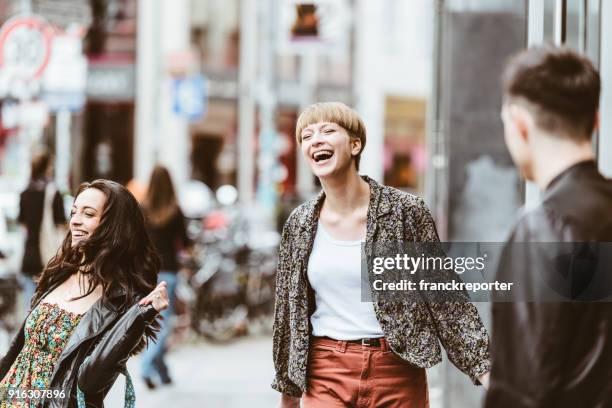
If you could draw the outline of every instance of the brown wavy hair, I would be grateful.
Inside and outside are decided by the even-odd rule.
[[[153,170],[146,196],[143,202],[143,210],[147,218],[147,222],[156,227],[166,225],[177,212],[179,208],[177,202],[175,191],[169,171],[161,165],[157,165]]]
[[[39,302],[47,291],[59,285],[79,270],[85,271],[89,278],[89,284],[86,293],[76,299],[89,296],[99,284],[103,290],[102,301],[121,312],[133,305],[140,298],[146,295],[156,287],[160,261],[153,244],[146,230],[144,217],[136,200],[126,188],[119,184],[109,180],[99,179],[89,183],[82,183],[79,187],[76,196],[88,189],[97,189],[107,196],[99,225],[89,237],[73,247],[71,233],[67,234],[57,254],[49,262],[43,272],[32,300],[32,306]],[[140,351],[149,339],[154,340],[160,324],[156,321],[145,329],[145,336],[133,353]],[[121,291],[123,300],[119,306],[108,302],[110,293],[117,290]]]

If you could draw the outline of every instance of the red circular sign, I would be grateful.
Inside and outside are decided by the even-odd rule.
[[[5,23],[0,30],[0,71],[10,71],[13,77],[26,80],[37,78],[41,76],[49,61],[51,50],[53,31],[51,27],[46,21],[39,17],[35,16],[16,16]]]

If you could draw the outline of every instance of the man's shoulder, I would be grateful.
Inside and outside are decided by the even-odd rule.
[[[527,242],[554,241],[558,239],[558,235],[555,231],[554,214],[545,206],[541,204],[531,208],[523,208],[515,224],[510,237],[509,241]]]
[[[563,178],[548,188],[543,195],[541,205],[548,218],[559,228],[563,228],[563,236],[568,237],[569,232],[572,240],[585,240],[606,241],[612,239],[612,211],[612,181],[600,174],[595,167],[587,164],[578,165]]]
[[[585,214],[567,212],[547,202],[543,202],[532,208],[523,210],[516,223],[512,233],[511,240],[522,242],[558,242],[581,241],[587,238],[589,226],[593,223],[587,219],[591,216],[585,213]]]
[[[609,210],[612,206],[612,198],[600,193],[583,191],[569,193],[562,197],[555,196],[554,199],[547,199],[538,205],[522,212],[517,221],[514,230],[514,238],[518,241],[553,242],[584,241],[607,241],[612,238],[612,214]]]

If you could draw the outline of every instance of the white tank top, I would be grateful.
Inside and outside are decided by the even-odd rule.
[[[383,337],[384,335],[375,314],[372,302],[361,302],[361,241],[344,241],[336,240],[327,233],[319,221],[311,254],[309,259],[307,273],[310,284],[314,291],[316,304],[316,308],[311,318],[314,336],[324,336],[339,340],[352,340],[367,338]]]

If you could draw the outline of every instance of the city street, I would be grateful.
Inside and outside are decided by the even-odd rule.
[[[279,408],[282,395],[270,387],[276,374],[283,390],[321,401],[318,393],[357,405],[444,408],[512,408],[513,401],[554,408],[612,407],[612,285],[607,266],[612,227],[612,0],[164,0],[0,0],[0,362],[0,408],[51,389],[82,405],[115,408]],[[345,354],[343,341],[317,364],[315,336],[350,340],[358,355]],[[161,313],[168,329],[147,355],[128,355],[158,328],[152,318]],[[335,387],[353,387],[346,398]],[[134,388],[121,374],[127,367]]]

